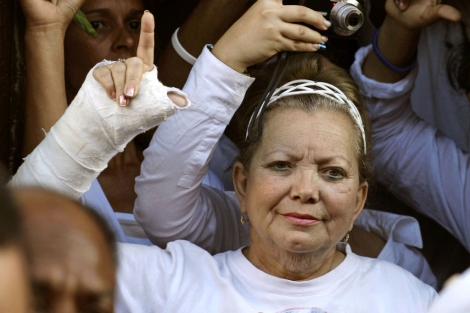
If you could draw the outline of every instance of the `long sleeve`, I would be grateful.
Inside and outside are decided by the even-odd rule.
[[[351,74],[358,84],[372,123],[372,150],[373,164],[377,180],[388,188],[392,193],[419,212],[430,217],[447,229],[453,235],[470,251],[470,160],[469,155],[461,151],[452,140],[444,136],[436,129],[419,119],[412,110],[410,104],[410,95],[417,72],[416,67],[405,79],[393,84],[379,83],[368,78],[363,75],[361,69],[364,60],[372,47],[367,47],[357,51],[356,60],[351,69]]]
[[[178,239],[188,240],[213,253],[237,248],[247,243],[247,228],[242,226],[240,222],[239,202],[233,192],[225,192],[203,185],[202,181],[208,169],[208,165],[217,144],[232,116],[241,103],[246,90],[254,80],[233,70],[216,58],[208,49],[204,48],[191,72],[183,91],[187,93],[193,104],[192,109],[174,116],[158,128],[149,147],[145,152],[140,176],[136,178],[136,187],[137,198],[134,210],[135,218],[142,226],[152,242],[163,247],[169,242]]]
[[[127,143],[138,134],[156,126],[178,111],[178,107],[167,97],[168,91],[181,92],[173,88],[166,87],[158,81],[156,68],[144,74],[140,86],[140,93],[132,100],[132,105],[125,107],[121,107],[108,97],[104,89],[93,76],[93,68],[89,73],[77,96],[63,115],[51,129],[47,136],[26,159],[10,182],[11,186],[40,186],[51,189],[77,199],[90,188],[92,182],[107,165],[110,159],[117,153],[123,150]],[[187,98],[187,108],[191,104]],[[96,66],[108,64],[105,62]]]

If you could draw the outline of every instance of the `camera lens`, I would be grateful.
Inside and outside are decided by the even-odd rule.
[[[358,15],[356,14],[350,14],[352,15],[348,16],[348,20],[347,22],[350,26],[354,27],[358,26],[358,25],[360,21],[360,19]]]
[[[357,1],[353,0],[343,0],[337,2],[336,6],[332,10],[330,15],[330,19],[335,26],[334,32],[342,36],[349,36],[353,34],[360,29],[364,21],[364,17],[362,12],[362,8]]]

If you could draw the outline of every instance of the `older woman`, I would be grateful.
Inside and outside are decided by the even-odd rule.
[[[122,244],[120,250],[116,312],[183,312],[194,311],[219,312],[424,312],[435,295],[435,291],[404,270],[392,264],[355,255],[343,241],[351,229],[354,221],[361,212],[366,198],[368,186],[366,127],[362,121],[365,115],[356,86],[343,70],[326,67],[322,58],[313,55],[309,58],[292,59],[292,70],[266,109],[263,123],[257,124],[262,135],[258,142],[247,142],[242,151],[242,161],[235,164],[234,183],[243,218],[242,222],[250,228],[251,246],[213,256],[204,250],[186,241],[177,241],[169,244],[166,251],[156,247]],[[143,114],[142,107],[148,107],[146,100],[154,97],[146,75],[140,88],[139,97],[135,98],[129,107],[117,109],[127,111],[117,126],[114,120],[101,115],[100,120],[132,135],[140,128],[138,124],[127,122],[153,118]],[[242,72],[246,64],[227,57],[238,43],[225,37],[210,51],[204,51],[199,62],[223,60],[237,71]],[[217,190],[205,193],[206,199],[217,209],[228,202],[229,195]],[[78,123],[79,134],[100,144],[105,144],[109,138]],[[19,183],[32,168],[27,164],[35,159],[29,158],[13,181]],[[56,162],[51,167],[61,173],[76,169]],[[64,157],[63,161],[76,167],[83,166],[82,160],[71,154],[73,162]],[[293,81],[307,67],[311,80]],[[111,144],[95,151],[101,157],[110,149]],[[45,144],[52,144],[52,137],[61,135],[55,131],[47,136]],[[94,101],[94,94],[83,98],[79,92],[79,101]],[[101,79],[109,69],[103,68],[94,74]],[[85,143],[84,148],[71,151],[82,157],[82,150],[90,149]],[[246,27],[241,23],[227,33],[228,38],[236,32],[236,27]],[[86,82],[84,88],[86,94],[94,92]],[[273,5],[276,1],[266,1],[257,5]],[[239,215],[232,215],[230,223],[234,224]],[[203,75],[198,88],[205,88]],[[119,139],[124,136],[119,132],[111,139]],[[375,294],[375,299],[365,298],[366,294]],[[192,99],[195,107],[199,104],[197,97]],[[234,76],[242,75],[233,71]],[[320,17],[312,15],[312,20]]]
[[[122,245],[118,293],[118,306],[125,312],[139,311],[144,312],[162,311],[173,312],[199,311],[212,312],[407,312],[424,312],[435,294],[433,290],[402,269],[392,264],[355,255],[343,241],[364,206],[368,187],[367,146],[366,139],[367,128],[363,124],[364,112],[356,86],[343,70],[326,66],[324,58],[313,55],[292,57],[290,68],[284,79],[285,84],[278,89],[264,113],[264,121],[261,125],[262,135],[258,142],[246,141],[241,153],[241,162],[236,163],[234,171],[234,184],[242,215],[242,224],[248,225],[251,239],[250,246],[212,256],[204,250],[185,241],[170,242],[165,250],[154,247]],[[204,192],[202,200],[212,204],[214,210],[229,211],[223,205],[230,205],[230,195],[213,189]],[[253,93],[260,92],[265,85],[262,80],[252,86]],[[307,72],[311,73],[310,80],[294,80]],[[373,301],[362,296],[369,293],[377,295]],[[235,223],[234,216],[226,218],[231,223]]]

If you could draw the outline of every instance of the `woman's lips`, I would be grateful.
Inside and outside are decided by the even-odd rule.
[[[294,213],[289,213],[285,214],[282,214],[283,217],[295,225],[308,226],[318,223],[319,221],[318,219],[308,214]]]

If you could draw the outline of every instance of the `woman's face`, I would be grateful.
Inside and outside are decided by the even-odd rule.
[[[250,222],[252,247],[261,244],[265,250],[272,251],[276,249],[298,253],[329,251],[341,240],[352,227],[354,221],[362,210],[367,194],[367,182],[360,183],[353,125],[349,118],[341,113],[326,111],[311,113],[298,109],[277,109],[269,117],[265,124],[261,141],[253,156],[249,171],[245,171],[241,163],[237,163],[234,172],[234,180],[242,211],[248,214]]]
[[[96,31],[99,37],[95,39],[88,35],[73,22],[68,27],[65,39],[65,67],[67,90],[68,93],[76,93],[83,82],[89,70],[97,63],[104,59],[113,60],[135,56],[139,38],[141,18],[144,10],[144,5],[142,0],[88,0],[81,8]],[[75,94],[67,96],[75,96]]]

